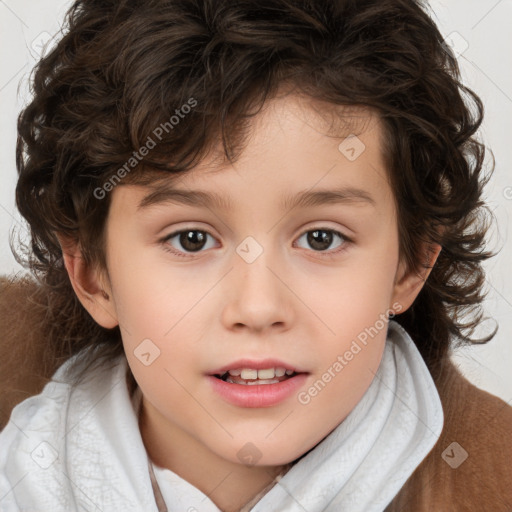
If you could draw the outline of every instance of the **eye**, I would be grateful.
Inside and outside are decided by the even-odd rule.
[[[173,233],[169,235],[162,240],[165,249],[172,253],[180,256],[184,256],[188,253],[195,253],[200,251],[205,248],[210,248],[213,246],[206,247],[208,237],[213,238],[210,234],[205,231],[194,229],[185,229]]]
[[[328,228],[316,228],[305,232],[297,239],[299,240],[306,236],[306,243],[317,252],[325,252],[337,238],[339,241],[338,245],[334,248],[335,250],[329,252],[328,254],[336,253],[344,250],[346,245],[350,240],[339,232]]]
[[[162,242],[165,250],[177,256],[186,257],[200,252],[204,249],[208,249],[214,247],[213,241],[208,246],[208,237],[214,240],[212,235],[205,231],[197,229],[190,228],[174,232],[164,238]],[[297,240],[299,241],[305,237],[306,243],[316,252],[325,252],[327,256],[343,251],[350,240],[339,232],[328,228],[317,228],[304,232]],[[337,239],[338,243],[333,250],[327,251]]]

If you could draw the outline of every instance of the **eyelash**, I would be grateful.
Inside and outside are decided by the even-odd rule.
[[[307,230],[301,233],[298,238],[299,239],[306,234],[312,232],[317,231],[330,232],[337,236],[341,239],[341,245],[337,249],[329,251],[319,251],[311,250],[316,253],[317,253],[322,257],[330,257],[339,254],[347,249],[346,245],[352,243],[352,240],[340,232],[330,228],[316,227]],[[193,231],[200,232],[213,237],[211,234],[204,230],[193,228],[185,228],[167,235],[164,239],[161,240],[164,250],[176,256],[187,258],[193,257],[193,256],[204,251],[201,250],[194,252],[188,253],[174,249],[169,243],[170,240],[180,234]]]

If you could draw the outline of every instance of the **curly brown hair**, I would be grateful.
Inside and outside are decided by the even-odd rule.
[[[191,170],[220,140],[227,160],[234,161],[243,147],[245,128],[266,100],[274,96],[281,85],[288,82],[300,93],[331,104],[363,106],[377,113],[384,127],[386,162],[398,209],[401,258],[415,271],[424,266],[423,241],[443,246],[428,280],[411,308],[396,318],[411,335],[433,374],[452,343],[487,342],[495,333],[477,340],[472,337],[481,320],[484,278],[481,262],[490,256],[484,245],[490,214],[482,200],[482,190],[490,175],[483,172],[485,147],[473,137],[484,117],[480,98],[461,83],[457,61],[424,6],[414,0],[240,0],[77,0],[68,13],[66,29],[56,47],[36,65],[32,81],[33,99],[19,116],[17,154],[19,177],[16,192],[17,207],[31,228],[31,247],[20,248],[17,259],[32,272],[44,290],[46,314],[43,330],[47,345],[46,358],[61,362],[85,348],[81,376],[90,365],[103,364],[124,352],[119,328],[106,329],[95,323],[76,298],[64,265],[57,233],[80,244],[86,262],[106,269],[104,229],[111,197],[99,198],[97,193],[146,141],[152,132],[192,98],[197,104],[175,129],[162,130],[162,141],[119,184],[143,183]]]

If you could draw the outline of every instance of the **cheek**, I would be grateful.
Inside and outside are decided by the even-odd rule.
[[[311,304],[314,312],[324,325],[325,329],[324,339],[332,346],[341,341],[345,342],[356,338],[362,331],[373,326],[377,323],[382,324],[381,318],[388,314],[393,291],[394,267],[381,269],[382,267],[361,265],[343,269],[336,273],[316,281],[317,286],[308,285],[308,304]]]
[[[116,310],[125,341],[131,345],[144,338],[165,339],[187,317],[187,313],[196,306],[200,298],[205,293],[204,286],[191,286],[192,281],[187,281],[186,277],[177,272],[169,273],[165,266],[154,264],[145,264],[141,258],[137,267],[130,265],[118,266],[112,273],[112,280],[115,286],[114,291],[114,297]]]
[[[321,341],[316,348],[316,373],[321,377],[315,386],[309,390],[305,401],[314,396],[318,402],[318,411],[332,411],[334,421],[340,421],[358,402],[370,384],[380,363],[386,340],[390,302],[393,290],[394,270],[395,261],[391,258],[377,258],[379,264],[370,265],[371,259],[360,258],[358,264],[339,272],[337,276],[316,289],[310,296],[315,305],[318,316],[323,323]]]
[[[343,421],[361,399],[373,380],[380,364],[386,341],[386,326],[383,321],[382,329],[370,329],[361,331],[355,336],[344,337],[338,340],[338,345],[323,361],[323,365],[315,375],[315,379],[304,389],[298,397],[298,401],[305,410],[304,415],[311,417],[313,431],[320,431],[324,429],[326,433]]]
[[[144,379],[150,383],[156,382],[155,392],[160,393],[158,382],[166,382],[173,386],[173,382],[170,373],[178,378],[186,374],[186,369],[197,357],[197,349],[195,341],[201,338],[201,324],[189,320],[201,312],[200,297],[205,293],[203,289],[197,290],[186,285],[178,279],[164,278],[157,268],[151,266],[147,272],[138,271],[130,275],[122,271],[127,269],[119,268],[116,277],[120,285],[116,289],[115,299],[125,353],[137,381]]]

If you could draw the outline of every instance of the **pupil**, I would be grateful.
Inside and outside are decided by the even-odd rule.
[[[311,246],[313,248],[320,250],[325,250],[330,246],[332,242],[332,238],[333,234],[330,232],[322,230],[315,230],[308,233],[308,242]]]
[[[181,233],[180,238],[180,242],[185,249],[191,251],[197,250],[201,249],[204,245],[206,238],[205,234],[203,232],[196,230],[192,230],[194,231],[189,231]],[[199,244],[199,248],[197,245],[195,244]]]

